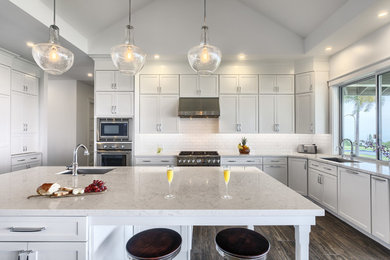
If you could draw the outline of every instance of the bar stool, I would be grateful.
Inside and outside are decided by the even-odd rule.
[[[265,260],[270,248],[270,244],[267,239],[260,234],[254,231],[248,229],[242,228],[231,228],[220,231],[215,238],[216,248],[219,254],[224,257],[225,260],[245,260],[249,259],[254,260]]]
[[[177,256],[180,251],[181,247],[182,239],[179,233],[173,230],[169,229],[159,228],[154,228],[156,229],[151,229],[138,233],[131,238],[129,240],[126,245],[127,252],[130,259],[139,260],[170,260]]]

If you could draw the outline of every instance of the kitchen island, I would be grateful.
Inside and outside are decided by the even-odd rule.
[[[50,241],[51,236],[58,241],[85,244],[85,252],[78,252],[78,259],[94,259],[92,253],[97,243],[94,239],[94,227],[99,225],[164,226],[224,225],[245,225],[251,227],[255,225],[295,225],[296,259],[309,259],[309,236],[311,225],[315,225],[315,217],[324,215],[324,210],[266,174],[254,167],[232,167],[229,188],[230,200],[220,199],[226,190],[221,167],[191,167],[175,168],[172,189],[176,198],[169,200],[164,198],[168,191],[165,167],[130,167],[116,168],[104,175],[80,175],[76,177],[57,173],[65,170],[61,167],[39,167],[31,169],[0,175],[0,242],[0,256],[3,248],[11,248],[11,244],[17,247],[22,242],[28,242],[25,251],[34,250],[34,241]],[[76,185],[84,188],[95,179],[102,179],[106,184],[109,190],[102,194],[63,198],[26,198],[34,193],[37,187],[46,182],[56,182],[64,186]],[[34,227],[44,227],[46,229],[32,233],[10,231],[10,227],[26,227],[30,224]],[[57,218],[61,218],[63,229],[51,225]],[[191,231],[186,233],[190,251],[191,246]],[[77,220],[72,227],[72,218]],[[64,237],[59,234],[65,232]],[[45,239],[38,237],[43,235]]]

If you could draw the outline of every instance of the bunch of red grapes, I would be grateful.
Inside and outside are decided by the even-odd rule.
[[[101,192],[107,190],[107,187],[105,186],[103,181],[99,180],[94,180],[92,183],[85,188],[85,192],[87,193],[96,192]]]

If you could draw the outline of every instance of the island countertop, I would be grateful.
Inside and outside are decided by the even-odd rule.
[[[169,200],[163,198],[168,193],[168,185],[165,167],[127,167],[115,168],[111,171],[102,175],[80,175],[76,177],[69,175],[56,174],[64,170],[64,167],[37,167],[29,169],[0,175],[0,215],[22,214],[27,215],[77,215],[86,216],[111,214],[109,215],[126,216],[132,215],[158,216],[165,215],[180,216],[184,211],[186,215],[200,216],[213,215],[244,215],[249,216],[286,215],[297,216],[304,215],[319,216],[324,215],[324,210],[286,186],[254,167],[239,167],[231,169],[231,177],[229,185],[229,193],[234,199],[226,200],[220,199],[226,190],[221,167],[175,167],[172,188],[176,198]],[[50,198],[41,197],[27,199],[28,195],[35,195],[37,187],[46,182],[56,182],[63,186],[71,186],[75,183],[80,187],[85,187],[95,179],[102,179],[108,187],[107,193],[74,197]]]

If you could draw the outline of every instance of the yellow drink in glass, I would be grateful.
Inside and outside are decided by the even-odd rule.
[[[173,169],[168,169],[167,172],[167,179],[169,183],[171,183],[173,179],[174,174]]]
[[[224,177],[225,183],[228,183],[230,179],[230,170],[228,169],[224,169]]]
[[[231,174],[230,168],[229,166],[225,166],[224,168],[223,166],[223,173],[226,190],[226,193],[220,198],[225,199],[229,200],[232,199],[232,196],[229,195],[228,190],[228,186],[230,179],[230,172]]]

